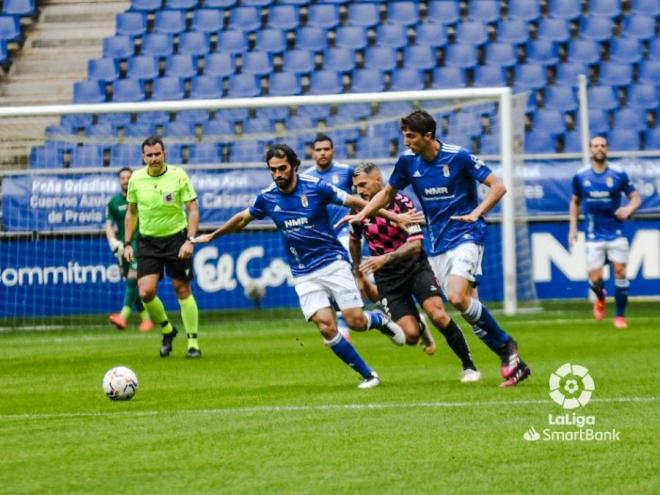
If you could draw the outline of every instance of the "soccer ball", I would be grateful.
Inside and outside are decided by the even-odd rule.
[[[119,366],[111,369],[106,373],[103,379],[103,391],[112,401],[125,400],[130,400],[136,393],[138,386],[138,382],[137,377],[131,369],[123,366]]]

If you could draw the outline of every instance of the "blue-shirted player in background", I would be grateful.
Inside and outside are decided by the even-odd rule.
[[[405,336],[401,328],[380,312],[364,311],[362,299],[351,269],[346,252],[337,239],[326,208],[329,203],[342,204],[357,210],[367,204],[365,200],[350,195],[318,178],[297,174],[300,162],[295,152],[287,145],[279,144],[271,147],[266,154],[266,162],[274,181],[272,185],[260,193],[252,206],[238,213],[212,233],[199,236],[193,242],[208,242],[220,236],[241,230],[255,219],[271,218],[282,235],[295,286],[305,318],[316,324],[326,343],[338,357],[362,376],[364,380],[357,386],[364,389],[376,387],[380,382],[379,376],[364,361],[349,341],[338,332],[330,299],[337,303],[351,329],[358,331],[376,328],[398,345],[405,344]],[[383,211],[378,213],[400,224],[410,224],[421,219],[413,214],[396,214]]]
[[[481,275],[481,264],[487,227],[483,217],[507,191],[501,181],[481,160],[460,147],[443,143],[436,139],[436,123],[432,116],[423,110],[417,110],[400,121],[405,145],[410,149],[398,159],[388,184],[357,215],[344,217],[353,223],[361,222],[372,212],[389,204],[400,190],[411,184],[423,207],[430,237],[430,262],[450,302],[460,311],[475,333],[501,360],[500,373],[505,380],[500,386],[514,386],[531,374],[530,368],[519,358],[516,341],[501,328],[490,312],[477,298],[476,285]],[[477,181],[490,187],[486,197],[479,203],[477,194]]]
[[[625,311],[628,299],[629,283],[626,272],[629,248],[628,241],[623,232],[623,221],[629,218],[641,205],[641,196],[635,189],[626,173],[620,167],[607,165],[608,142],[604,137],[595,137],[590,141],[591,165],[579,170],[573,179],[573,193],[570,204],[569,244],[573,245],[577,241],[578,231],[578,220],[581,204],[584,203],[584,211],[586,223],[586,259],[590,288],[596,295],[593,309],[594,317],[601,321],[605,315],[605,302],[607,294],[603,284],[603,267],[608,261],[612,263],[615,274],[615,297],[616,311],[614,321],[614,326],[621,329],[626,328]],[[627,206],[621,206],[621,194],[628,196],[629,202]]]

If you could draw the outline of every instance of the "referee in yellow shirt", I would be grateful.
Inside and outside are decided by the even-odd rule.
[[[168,357],[172,350],[172,343],[178,332],[168,320],[163,303],[157,296],[158,284],[165,271],[171,279],[181,310],[181,315],[187,336],[187,358],[201,358],[201,352],[197,341],[198,325],[198,308],[191,289],[191,281],[193,276],[192,255],[194,246],[190,240],[196,235],[199,222],[199,212],[196,193],[188,176],[181,168],[167,164],[164,142],[156,137],[149,137],[142,144],[145,167],[133,173],[129,182],[127,195],[128,207],[125,219],[124,255],[127,261],[133,261],[134,254],[131,242],[139,218],[140,231],[138,239],[137,270],[139,295],[155,323],[160,325],[163,333],[160,357]]]

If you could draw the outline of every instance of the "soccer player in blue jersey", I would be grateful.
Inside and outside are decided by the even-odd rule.
[[[481,272],[486,226],[483,217],[507,191],[502,181],[478,158],[461,147],[443,143],[436,139],[436,123],[432,116],[423,110],[418,110],[403,118],[400,123],[404,141],[409,150],[399,157],[387,186],[372,198],[368,205],[355,215],[344,217],[352,223],[360,223],[373,212],[390,204],[399,190],[411,185],[423,207],[430,237],[430,262],[450,302],[460,311],[475,333],[501,360],[500,372],[505,381],[500,386],[514,386],[531,374],[530,368],[519,358],[516,341],[503,330],[486,307],[478,300],[476,288]],[[489,192],[480,203],[477,194],[477,181],[489,187]]]
[[[641,205],[641,196],[635,189],[626,173],[620,167],[608,164],[608,143],[604,137],[595,137],[590,141],[591,165],[579,170],[573,179],[573,193],[570,204],[569,244],[573,245],[577,241],[578,231],[578,219],[583,202],[586,222],[586,259],[590,287],[597,297],[593,307],[594,318],[602,321],[606,312],[605,303],[607,294],[603,284],[603,267],[608,261],[612,264],[615,274],[615,297],[616,311],[613,325],[621,330],[628,327],[625,316],[629,287],[626,271],[629,247],[628,241],[623,232],[623,221],[628,219]],[[624,193],[629,199],[628,205],[621,207],[621,197]]]
[[[246,227],[252,220],[270,217],[282,234],[290,267],[294,278],[295,289],[299,297],[301,308],[306,319],[316,324],[326,343],[338,357],[362,376],[364,380],[357,386],[363,389],[376,387],[380,382],[379,376],[365,362],[350,343],[338,332],[330,299],[337,303],[351,329],[359,331],[375,328],[392,339],[396,345],[405,344],[405,336],[401,328],[380,312],[364,311],[362,299],[352,274],[346,251],[337,239],[326,208],[329,203],[343,204],[351,208],[362,208],[367,202],[351,195],[318,178],[297,174],[300,162],[295,152],[287,145],[279,144],[271,147],[266,154],[266,162],[275,183],[259,194],[252,206],[238,213],[212,233],[198,236],[194,243],[208,242],[220,236],[239,231]],[[401,224],[410,224],[420,220],[413,215],[398,215],[385,211],[377,213]]]

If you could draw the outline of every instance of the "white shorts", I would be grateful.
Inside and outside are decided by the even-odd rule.
[[[340,309],[346,309],[363,307],[362,298],[348,262],[340,260],[304,276],[294,278],[294,286],[299,298],[301,309],[308,322],[316,312],[322,308],[331,307],[330,298],[334,300]]]
[[[472,243],[463,243],[456,247],[439,255],[429,257],[430,263],[446,295],[450,275],[457,275],[471,282],[475,282],[482,274],[482,267],[481,267],[484,250],[483,245],[479,245]]]
[[[607,260],[622,264],[628,264],[629,248],[628,238],[623,237],[619,237],[610,241],[586,241],[586,261],[587,271],[591,271],[603,267]]]

